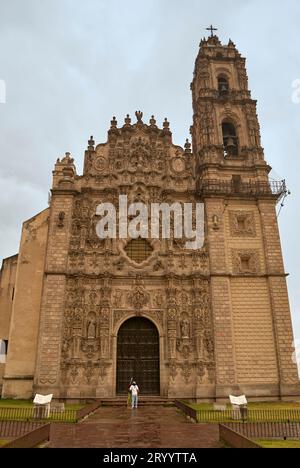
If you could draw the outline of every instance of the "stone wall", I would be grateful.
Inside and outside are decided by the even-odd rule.
[[[274,202],[256,202],[233,200],[207,199],[206,203],[210,256],[212,304],[214,320],[214,333],[216,356],[217,397],[222,398],[230,392],[244,392],[251,396],[291,396],[299,393],[298,376],[296,367],[292,360],[293,348],[293,336],[287,289]]]
[[[33,379],[35,370],[37,351],[38,330],[40,315],[40,309],[45,263],[45,255],[48,227],[48,222],[49,210],[47,209],[23,224],[22,234],[16,276],[16,283],[9,336],[9,346],[4,378],[2,394],[3,398],[30,398],[32,394]]]
[[[16,274],[18,258],[18,255],[16,255],[3,260],[2,266],[0,274],[0,339],[4,340],[8,340],[10,323],[11,318],[12,308],[15,291]]]
[[[17,268],[18,255],[16,255],[3,260],[0,275],[0,340],[8,340],[9,336],[9,330],[11,321],[11,317],[13,302],[15,291],[16,272]],[[5,363],[0,361],[0,392],[1,394],[2,383],[2,379],[4,374],[5,368]]]

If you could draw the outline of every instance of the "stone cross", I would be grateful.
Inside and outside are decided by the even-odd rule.
[[[213,27],[212,25],[208,28],[205,29],[211,32],[211,37],[215,36],[214,35],[214,31],[218,31],[218,29]]]

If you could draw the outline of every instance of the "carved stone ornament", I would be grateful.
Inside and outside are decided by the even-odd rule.
[[[192,375],[193,369],[193,364],[192,364],[188,361],[186,361],[180,365],[181,369],[181,374],[186,384],[189,384]]]
[[[184,158],[177,157],[172,160],[171,165],[172,171],[177,174],[178,173],[182,173],[186,170],[186,166]]]
[[[238,250],[232,250],[232,256],[233,272],[236,274],[256,274],[260,273],[261,269],[260,262],[260,255],[258,250],[245,250],[242,249]]]
[[[150,295],[145,289],[145,288],[141,286],[136,286],[133,291],[128,294],[128,301],[131,306],[136,310],[142,310],[150,301]]]
[[[128,316],[128,311],[124,310],[115,310],[114,313],[114,318],[113,322],[115,327],[118,322],[120,322],[127,314]]]
[[[232,237],[256,237],[256,232],[255,217],[253,212],[243,211],[232,211],[229,213],[230,231]]]
[[[170,380],[175,381],[177,375],[177,371],[178,367],[176,361],[173,360],[168,363],[169,371]]]
[[[181,340],[177,340],[177,350],[181,355],[183,359],[188,360],[190,356],[194,350],[194,347],[191,340],[187,339],[183,339]]]
[[[106,169],[107,165],[107,161],[103,156],[102,158],[101,156],[97,158],[94,163],[95,170],[98,172],[102,172]]]
[[[61,212],[58,214],[58,218],[57,225],[59,228],[63,228],[65,224],[65,216],[66,218],[65,212]]]

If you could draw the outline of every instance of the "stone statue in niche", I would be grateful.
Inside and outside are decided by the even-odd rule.
[[[181,322],[180,327],[181,325],[181,335],[182,339],[189,339],[190,337],[190,323],[187,317],[184,317]]]
[[[123,304],[123,298],[124,292],[121,290],[116,290],[115,294],[114,295],[113,303],[114,307],[118,307],[122,308]]]
[[[101,311],[101,323],[102,327],[107,328],[109,328],[109,325],[110,311],[109,307],[105,306],[104,306]]]
[[[66,359],[67,358],[69,357],[69,341],[67,339],[63,339],[62,346],[62,353]]]
[[[90,339],[96,339],[97,326],[96,325],[96,318],[94,314],[89,314],[87,321],[87,338]]]
[[[65,212],[60,212],[58,216],[58,220],[57,225],[59,228],[63,228],[64,226],[65,220],[65,216],[66,218]]]

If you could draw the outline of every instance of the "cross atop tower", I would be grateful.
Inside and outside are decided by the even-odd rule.
[[[211,37],[215,36],[214,35],[214,31],[218,31],[218,29],[213,27],[212,25],[208,28],[205,29],[211,32]]]

